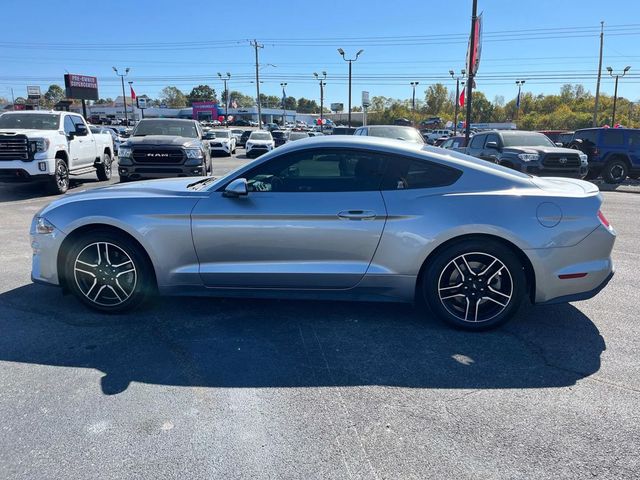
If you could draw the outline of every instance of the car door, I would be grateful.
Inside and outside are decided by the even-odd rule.
[[[493,162],[497,162],[500,154],[501,147],[501,143],[500,136],[494,133],[490,133],[486,135],[482,150],[480,157],[485,160]],[[493,148],[486,146],[490,142],[496,142],[498,148]]]
[[[379,187],[386,159],[376,154],[358,150],[323,148],[288,153],[270,159],[239,176],[248,180],[249,195],[233,198],[224,197],[222,188],[199,202],[192,213],[192,227],[194,243],[200,263],[200,274],[205,286],[214,287],[324,289],[345,289],[355,286],[365,274],[376,249],[386,221],[386,210]]]
[[[486,135],[481,134],[477,134],[472,137],[469,148],[468,146],[467,153],[476,157],[481,157],[483,149],[485,139]]]
[[[631,162],[633,170],[640,170],[640,131],[627,130],[628,136],[628,152]]]
[[[82,144],[79,137],[75,136],[75,124],[70,115],[65,115],[63,125],[68,144],[69,164],[69,168],[72,169],[82,166]]]
[[[88,133],[84,136],[75,136],[74,141],[77,141],[77,150],[78,156],[75,165],[81,167],[90,166],[94,164],[96,156],[96,142],[94,137],[90,130],[81,117],[77,115],[71,115],[69,116],[74,124],[74,129],[79,125],[84,125]]]

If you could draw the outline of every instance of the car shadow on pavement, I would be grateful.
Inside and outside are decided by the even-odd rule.
[[[45,184],[41,183],[16,183],[10,184],[0,185],[0,203],[27,200],[35,198],[45,198],[51,201],[59,196],[49,193]],[[110,183],[100,181],[96,179],[78,179],[72,177],[70,180],[68,193],[73,193],[83,188],[87,188],[97,186],[106,186]]]
[[[68,367],[97,369],[104,373],[100,387],[104,394],[116,394],[125,391],[131,382],[166,385],[237,388],[352,386],[380,385],[397,387],[451,389],[496,389],[558,387],[569,386],[598,371],[605,343],[594,323],[573,305],[523,307],[517,318],[501,329],[484,333],[471,333],[449,329],[427,313],[409,305],[364,303],[196,298],[176,298],[158,299],[152,305],[127,315],[102,315],[89,311],[71,296],[63,296],[58,289],[35,285],[26,285],[0,295],[0,361]]]

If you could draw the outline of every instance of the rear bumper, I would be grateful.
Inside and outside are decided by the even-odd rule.
[[[611,254],[616,236],[615,232],[601,225],[575,246],[555,248],[524,250],[531,261],[534,270],[536,286],[535,290],[534,303],[539,304],[559,303],[569,301],[585,300],[592,297],[605,287],[613,274],[614,270]],[[579,277],[560,278],[560,276],[586,274]]]

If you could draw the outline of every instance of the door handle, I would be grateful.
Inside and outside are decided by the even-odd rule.
[[[338,217],[342,219],[355,220],[371,220],[375,218],[377,214],[373,211],[365,210],[348,210],[346,211],[342,211],[338,213]]]

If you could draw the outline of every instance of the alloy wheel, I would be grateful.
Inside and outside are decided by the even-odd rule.
[[[76,284],[81,293],[91,302],[101,306],[114,307],[123,303],[134,293],[138,278],[136,267],[128,253],[117,245],[107,242],[94,242],[83,248],[77,256],[74,262],[74,276]]]
[[[478,323],[488,321],[501,314],[508,306],[514,294],[514,282],[510,271],[501,260],[490,254],[481,252],[471,252],[457,256],[444,267],[438,279],[438,295],[441,303],[447,311],[461,321]]]
[[[63,192],[67,190],[69,185],[68,170],[65,162],[59,161],[56,167],[56,181],[59,192]]]

